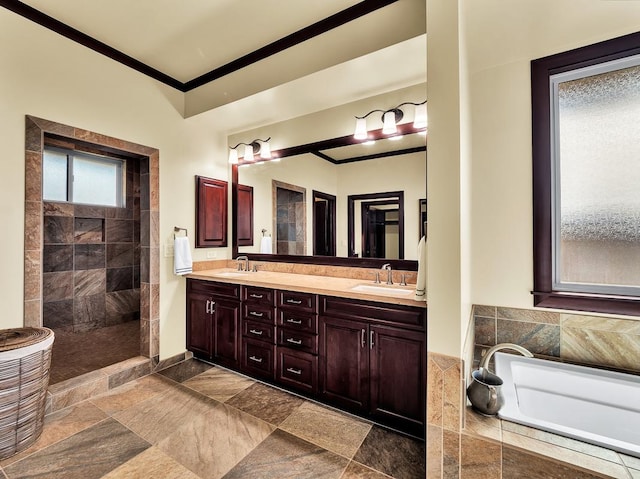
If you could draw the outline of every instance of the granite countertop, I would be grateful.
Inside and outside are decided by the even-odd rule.
[[[415,285],[411,284],[405,286],[395,285],[377,284],[367,280],[266,271],[250,272],[242,272],[229,268],[222,268],[194,272],[185,276],[194,279],[238,284],[300,292],[306,292],[339,297],[426,308],[426,301],[415,301]],[[352,289],[360,286],[360,291]]]

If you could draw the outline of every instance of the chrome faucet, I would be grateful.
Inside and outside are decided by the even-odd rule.
[[[391,285],[393,284],[392,277],[392,268],[390,264],[388,263],[385,264],[384,263],[381,269],[383,270],[387,270],[387,279],[386,283],[387,285]]]
[[[247,273],[250,269],[249,260],[248,256],[244,255],[243,256],[239,256],[235,259],[238,263],[238,271],[247,271]],[[240,261],[245,261],[245,266],[243,270],[242,264]]]
[[[500,350],[506,349],[510,349],[514,350],[518,352],[524,356],[529,358],[533,357],[533,354],[525,348],[516,344],[510,343],[502,343],[494,346],[489,349],[481,360],[480,363],[479,368],[481,371],[488,370],[488,366],[491,359],[494,353]]]

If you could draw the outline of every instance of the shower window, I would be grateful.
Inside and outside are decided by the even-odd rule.
[[[125,180],[126,168],[125,161],[77,151],[46,147],[44,151],[43,162],[43,199],[47,201],[56,201],[95,205],[118,207],[125,207]]]
[[[640,168],[640,52],[637,33],[578,50],[532,61],[534,212],[534,304],[538,306],[627,314],[640,314]]]

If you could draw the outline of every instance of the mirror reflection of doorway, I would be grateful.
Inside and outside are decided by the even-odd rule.
[[[313,190],[313,255],[324,256],[336,256],[336,197],[332,195]]]
[[[394,192],[348,195],[348,245],[350,257],[361,257],[395,259],[404,259],[404,191],[394,191]]]
[[[277,254],[294,255],[306,255],[306,189],[293,185],[274,180],[272,184],[274,197],[274,206],[275,210],[274,215],[275,248]]]
[[[365,202],[361,203],[362,231],[362,257],[376,258],[399,259],[399,212],[397,199],[394,201],[387,201]]]

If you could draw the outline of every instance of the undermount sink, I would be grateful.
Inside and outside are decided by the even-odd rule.
[[[413,289],[398,288],[391,286],[377,286],[365,284],[361,284],[351,288],[352,291],[356,291],[365,293],[369,293],[391,295],[398,295],[407,296],[415,293]]]

